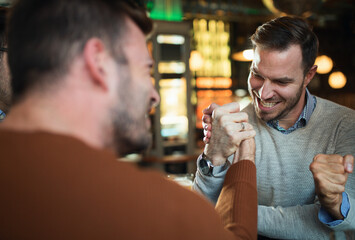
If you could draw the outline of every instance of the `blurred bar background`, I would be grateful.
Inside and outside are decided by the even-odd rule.
[[[151,150],[144,154],[127,155],[123,160],[137,162],[143,166],[155,167],[167,173],[195,173],[195,162],[204,147],[201,119],[203,109],[213,102],[221,104],[237,101],[244,107],[250,102],[247,89],[247,80],[250,64],[253,58],[249,38],[258,26],[273,18],[284,15],[296,15],[306,18],[312,26],[319,40],[319,56],[316,61],[319,69],[317,74],[308,87],[312,94],[328,99],[355,110],[355,81],[353,71],[355,67],[354,42],[355,24],[355,5],[353,0],[132,0],[146,7],[150,17],[154,19],[155,30],[148,40],[148,47],[156,63],[152,71],[152,80],[161,97],[161,104],[153,110],[150,116],[152,121],[153,145]],[[0,0],[0,6],[9,6],[12,2],[8,0]]]

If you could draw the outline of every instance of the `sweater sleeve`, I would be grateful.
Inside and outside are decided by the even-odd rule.
[[[342,120],[338,128],[338,137],[335,143],[335,153],[343,156],[349,154],[355,156],[355,110],[348,114],[350,115],[343,116]],[[345,188],[345,190],[349,197],[350,209],[347,216],[342,223],[335,226],[331,226],[330,228],[336,231],[355,230],[355,172],[348,175],[348,179]]]
[[[247,160],[243,160],[231,166],[227,172],[221,193],[216,205],[216,209],[220,216],[225,227],[241,239],[257,239],[257,200],[256,177],[256,169],[255,164]]]

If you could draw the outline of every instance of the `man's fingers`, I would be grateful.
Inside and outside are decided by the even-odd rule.
[[[333,154],[331,155],[319,154],[314,157],[313,162],[311,165],[316,165],[320,164],[321,166],[319,167],[314,169],[315,171],[320,170],[328,169],[329,172],[335,172],[339,173],[341,172],[352,173],[353,171],[354,161],[354,157],[351,155],[345,155],[343,158],[341,155]]]
[[[319,154],[314,157],[313,161],[327,163],[337,163],[342,164],[343,162],[343,157],[341,155],[335,154]]]
[[[226,114],[224,114],[217,110],[219,110],[218,108],[214,113],[214,120],[218,120],[216,121],[221,125],[228,123],[234,123],[247,122],[248,120],[248,116],[246,113],[242,112]]]
[[[252,130],[254,129],[252,125],[250,123],[246,122],[237,122],[239,123],[234,123],[238,126],[238,130],[241,131],[245,131]]]
[[[204,136],[207,138],[211,138],[212,132],[207,130],[204,130]]]
[[[315,161],[311,163],[309,167],[313,174],[314,173],[322,172],[327,173],[343,174],[346,172],[342,163],[331,163],[316,161]]]
[[[211,131],[212,129],[212,124],[210,123],[205,123],[207,124],[203,124],[203,129],[207,131]]]
[[[344,166],[345,170],[347,173],[351,173],[353,172],[354,160],[354,156],[350,155],[345,155],[344,158]]]
[[[328,173],[319,173],[315,174],[315,179],[319,179],[320,181],[322,178],[322,181],[334,184],[341,185],[345,185],[347,180],[348,174],[344,174]]]
[[[252,130],[243,131],[238,133],[237,136],[238,134],[238,139],[242,141],[250,138],[254,138],[256,134],[255,130],[252,129]]]
[[[340,194],[345,191],[345,186],[343,185],[330,182],[324,181],[318,181],[317,184],[318,184],[317,191],[317,195],[322,195],[318,197],[322,197],[332,195]]]
[[[239,103],[235,102],[231,102],[233,103],[229,103],[215,109],[214,110],[212,113],[212,118],[215,118],[216,114],[219,116],[224,114],[235,113],[236,113],[240,111],[240,108]]]
[[[204,124],[208,124],[212,122],[212,116],[210,115],[204,114],[202,117],[202,123]]]
[[[202,110],[203,114],[211,115],[214,110],[219,107],[221,106],[215,103],[213,103],[211,104],[206,108]]]

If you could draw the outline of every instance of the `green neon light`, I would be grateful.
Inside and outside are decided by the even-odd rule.
[[[155,0],[155,2],[152,10],[150,14],[151,18],[156,20],[175,21],[182,21],[183,14],[182,12],[181,1],[179,0]]]

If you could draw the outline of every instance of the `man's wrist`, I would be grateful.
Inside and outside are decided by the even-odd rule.
[[[202,175],[216,177],[220,177],[221,173],[225,171],[229,168],[230,164],[230,163],[227,159],[223,165],[220,165],[214,166],[212,163],[204,153],[202,153],[198,158],[197,162],[198,170]],[[224,174],[222,174],[223,176],[224,178]]]
[[[341,207],[343,199],[342,194],[339,194],[339,199],[333,206],[329,207],[324,207],[324,208],[334,220],[343,220],[344,218],[344,217],[341,212]]]
[[[343,221],[347,216],[349,212],[350,208],[350,205],[349,198],[346,192],[343,192],[342,195],[342,200],[340,208],[341,214],[343,219],[335,219],[322,205],[321,207],[318,216],[319,220],[323,223],[329,226],[335,226],[343,222]]]
[[[211,161],[214,166],[221,166],[225,164],[227,160],[222,154],[218,154],[211,152],[207,145],[206,146],[203,153],[205,157]]]

